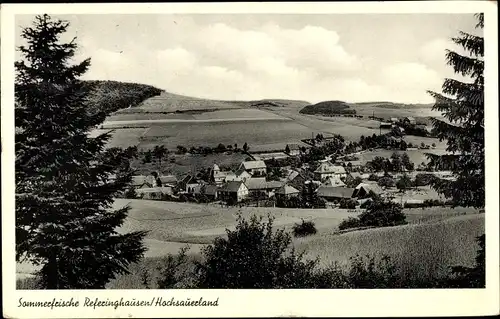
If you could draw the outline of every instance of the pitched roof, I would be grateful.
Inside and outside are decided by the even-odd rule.
[[[379,194],[383,192],[383,190],[378,184],[374,184],[362,183],[355,188],[356,192],[360,192],[358,191],[362,188],[367,192],[371,191],[370,190],[377,194]]]
[[[278,181],[266,181],[265,177],[261,177],[263,178],[250,178],[246,180],[245,184],[249,190],[270,189],[278,188],[282,186],[283,184],[282,182]]]
[[[347,172],[343,166],[335,165],[329,162],[323,162],[315,171],[315,173],[328,173],[343,174]]]
[[[185,184],[186,184],[190,182],[193,178],[193,176],[189,175],[186,176],[180,181]]]
[[[216,195],[217,192],[219,188],[215,185],[211,185],[207,184],[208,185],[203,185],[201,191],[208,195]]]
[[[226,182],[220,189],[221,191],[228,192],[237,192],[240,188],[241,184],[243,184],[243,182],[239,181],[228,181],[230,182]]]
[[[147,178],[150,176],[139,175],[135,176],[132,176],[131,186],[141,186],[147,184],[145,185],[153,186],[151,183],[151,178]]]
[[[255,169],[262,168],[266,168],[266,166],[265,162],[261,160],[256,160],[258,161],[250,161],[242,162],[243,167],[248,170],[249,169]]]
[[[177,182],[177,178],[175,176],[171,175],[166,175],[164,176],[160,176],[159,179],[161,180],[162,184],[175,183]]]
[[[294,194],[300,193],[300,191],[293,187],[288,185],[283,185],[283,186],[279,188],[276,192],[276,194],[281,194],[285,195]]]
[[[214,171],[220,171],[220,167],[216,164],[214,162],[212,169]]]
[[[353,194],[355,188],[338,187],[320,186],[317,190],[317,192],[318,196],[323,197],[344,198],[351,198]]]
[[[323,184],[323,186],[338,187],[345,186],[345,183],[337,176],[333,176],[335,177],[329,177]]]
[[[300,176],[300,173],[294,170],[292,170],[288,175],[286,178],[288,181],[292,181],[293,180],[299,176]]]

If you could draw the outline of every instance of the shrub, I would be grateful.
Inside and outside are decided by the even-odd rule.
[[[374,174],[370,174],[370,176],[368,178],[369,181],[378,181],[379,179],[378,175]]]
[[[341,199],[339,204],[339,208],[344,209],[355,209],[357,205],[357,201],[353,199]]]
[[[359,215],[360,223],[361,221],[362,226],[372,226],[379,227],[394,226],[398,225],[407,224],[405,215],[402,211],[402,207],[400,204],[389,201],[383,200],[375,200],[369,207],[366,211]]]
[[[404,191],[412,186],[412,182],[410,178],[405,174],[404,175],[400,177],[396,183],[396,187],[401,191]]]
[[[429,186],[436,177],[432,174],[424,173],[420,173],[415,176],[414,185],[417,186]]]
[[[362,227],[362,226],[359,219],[358,218],[348,217],[348,219],[342,220],[338,227],[340,229],[338,230],[343,230],[351,228],[355,228]]]
[[[394,179],[390,177],[381,177],[377,182],[378,185],[382,187],[394,187],[395,185]]]
[[[220,237],[214,240],[214,242],[202,251],[203,261],[197,263],[198,277],[198,288],[244,288],[248,289],[263,288],[311,288],[317,283],[315,279],[317,261],[303,261],[303,254],[297,254],[291,246],[291,236],[282,229],[273,232],[273,218],[270,217],[267,223],[253,215],[250,220],[246,220],[240,215],[238,219],[238,223],[234,231],[226,230],[228,239]]]
[[[295,224],[293,228],[293,235],[296,237],[302,237],[310,235],[316,234],[317,230],[313,221],[304,221],[303,219],[301,224]]]
[[[134,199],[138,198],[138,195],[134,187],[130,186],[124,193],[124,197],[127,199]]]

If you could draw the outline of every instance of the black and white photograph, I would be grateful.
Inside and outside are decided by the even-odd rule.
[[[2,74],[2,92],[12,92],[10,103],[2,102],[2,175],[12,176],[11,186],[2,181],[2,198],[11,196],[11,206],[2,210],[5,249],[5,219],[9,216],[13,258],[9,272],[16,295],[11,310],[38,312],[37,307],[72,307],[68,291],[88,291],[88,295],[78,295],[80,306],[94,308],[125,309],[122,316],[132,315],[131,306],[196,306],[205,315],[225,304],[223,295],[199,296],[212,290],[336,290],[338,294],[355,289],[372,292],[395,289],[439,291],[443,289],[483,291],[498,286],[498,221],[498,177],[498,163],[487,162],[488,154],[498,152],[498,96],[485,94],[485,87],[498,80],[485,48],[498,46],[496,37],[487,37],[485,27],[497,29],[496,17],[485,12],[496,7],[495,2],[464,12],[313,12],[216,12],[201,5],[198,11],[99,12],[81,13],[77,10],[35,10],[10,12],[12,44],[4,39],[6,20],[2,11],[2,72],[12,71],[10,84]],[[496,282],[486,281],[486,256],[493,251],[491,271]],[[126,300],[117,292],[140,290]],[[100,302],[91,291],[110,292]],[[6,121],[11,121],[10,137],[3,134]],[[52,306],[37,305],[45,294]],[[177,289],[186,297],[173,297]],[[36,297],[23,297],[25,293],[37,293]],[[8,169],[3,156],[11,158]],[[52,292],[60,292],[52,303]]]

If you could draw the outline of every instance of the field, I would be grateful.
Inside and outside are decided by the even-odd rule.
[[[318,230],[318,234],[304,238],[294,239],[293,245],[300,250],[307,249],[307,258],[314,258],[319,256],[324,264],[336,261],[342,264],[355,254],[389,254],[405,272],[411,272],[411,276],[421,276],[430,270],[440,273],[448,266],[459,264],[470,264],[475,256],[476,246],[473,239],[484,231],[484,214],[479,214],[477,210],[462,208],[453,209],[436,207],[428,209],[404,209],[409,225],[388,228],[357,231],[337,235],[337,227],[344,218],[357,216],[361,211],[351,211],[336,209],[313,209],[307,210],[245,207],[241,208],[227,208],[216,205],[203,205],[155,201],[117,199],[114,205],[115,209],[129,204],[131,209],[125,223],[118,231],[123,232],[142,230],[149,230],[145,243],[148,248],[146,259],[137,265],[132,266],[132,274],[120,277],[110,285],[116,288],[133,288],[140,276],[136,271],[160,262],[160,257],[178,252],[180,248],[189,245],[189,253],[197,259],[204,245],[212,242],[214,238],[225,235],[225,228],[234,229],[238,212],[247,217],[255,214],[264,218],[269,214],[275,218],[275,227],[290,231],[293,225],[302,219],[314,221]],[[18,278],[24,278],[36,269],[30,264],[19,264],[17,268]]]
[[[161,165],[155,160],[151,163],[142,163],[142,156],[132,161],[131,166],[137,169],[136,174],[141,175],[145,175],[149,174],[153,171],[157,171],[163,175],[173,175],[179,178],[184,175],[189,173],[198,172],[202,168],[211,168],[215,164],[222,168],[227,167],[235,169],[249,156],[241,153],[233,153],[227,154],[223,153],[203,155],[191,154],[180,155],[172,153],[168,155],[168,160],[162,161]]]
[[[144,134],[138,147],[142,149],[151,148],[159,144],[163,145],[169,149],[175,149],[177,145],[183,145],[189,148],[191,146],[210,146],[214,147],[221,143],[225,145],[234,144],[242,145],[247,142],[251,151],[265,150],[284,149],[286,144],[296,142],[311,136],[311,131],[306,127],[288,120],[259,120],[231,121],[219,121],[198,123],[190,122],[178,122],[167,125],[154,125]]]

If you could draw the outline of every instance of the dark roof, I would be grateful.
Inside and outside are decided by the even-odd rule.
[[[277,181],[266,181],[265,178],[249,178],[245,183],[245,184],[249,190],[269,189],[273,189],[281,187],[283,184],[283,182]]]
[[[317,191],[318,196],[322,197],[339,198],[351,198],[353,194],[355,188],[337,187],[320,186]]]
[[[300,193],[300,191],[293,187],[288,185],[283,185],[283,186],[279,188],[276,192],[276,194],[280,194],[287,195]]]
[[[230,181],[226,183],[220,188],[221,191],[228,192],[237,192],[243,182],[239,181]]]
[[[193,176],[189,175],[185,176],[181,181],[181,182],[186,184],[190,182],[193,178]]]
[[[215,185],[203,185],[202,188],[202,190],[205,194],[210,195],[216,195],[218,190],[218,187]]]
[[[175,176],[171,175],[168,175],[164,176],[160,176],[159,179],[161,180],[162,184],[166,184],[170,183],[172,184],[177,182],[177,178]]]

